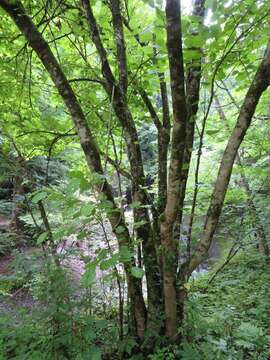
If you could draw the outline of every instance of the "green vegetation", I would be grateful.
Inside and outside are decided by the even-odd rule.
[[[184,359],[188,360],[199,359],[268,359],[270,355],[269,308],[268,296],[269,292],[268,286],[270,273],[268,264],[251,248],[247,248],[244,252],[236,256],[226,268],[219,274],[214,282],[209,285],[209,280],[213,271],[197,279],[190,285],[189,293],[190,293],[183,333],[184,341],[181,349],[177,346],[161,349],[149,358],[154,359]]]
[[[0,360],[87,360],[116,359],[144,360],[266,360],[270,359],[269,247],[270,225],[270,125],[269,104],[270,70],[270,5],[268,0],[193,0],[79,0],[0,0],[0,332]]]

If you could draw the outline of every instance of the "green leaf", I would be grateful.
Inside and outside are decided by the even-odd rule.
[[[76,178],[75,178],[71,180],[67,187],[65,192],[69,195],[74,194],[74,192],[76,192],[80,187],[80,179]]]
[[[129,207],[133,209],[138,208],[141,206],[141,202],[137,201],[132,202],[129,206]]]
[[[184,163],[182,166],[182,170],[188,170],[189,168],[189,163]]]
[[[184,56],[186,61],[195,60],[197,60],[201,58],[201,52],[199,50],[187,49],[185,50],[184,51]]]
[[[202,36],[200,35],[192,35],[191,37],[190,35],[188,42],[187,40],[187,44],[186,44],[188,48],[199,48],[203,46],[204,42],[204,40]]]
[[[98,262],[105,259],[107,256],[109,252],[109,250],[107,249],[103,249],[98,253],[97,258],[97,262]]]
[[[139,221],[134,223],[134,228],[136,229],[146,224],[147,222],[143,220]]]
[[[127,246],[122,246],[120,249],[119,255],[120,257],[120,262],[129,262],[131,259],[133,255],[132,253]]]
[[[104,179],[105,179],[105,175],[97,173],[91,173],[91,181],[93,185],[97,184],[96,185],[103,183]]]
[[[96,261],[89,263],[86,266],[86,270],[84,274],[83,275],[81,280],[83,285],[87,287],[88,286],[89,286],[94,282],[96,275]]]
[[[96,332],[92,329],[88,329],[85,333],[85,335],[84,335],[87,341],[93,341],[96,337],[97,336]]]
[[[141,278],[140,279],[144,276],[144,270],[142,268],[136,267],[132,267],[131,270],[132,277],[133,276],[137,278]]]
[[[119,254],[115,254],[109,259],[103,260],[100,264],[100,266],[101,270],[105,270],[109,269],[109,268],[114,266],[118,263],[119,259]]]
[[[47,192],[41,191],[43,192],[39,192],[35,194],[32,198],[32,202],[36,204],[43,199],[47,197],[48,193],[47,195]]]
[[[86,179],[82,178],[84,179],[81,179],[80,184],[80,188],[81,192],[83,192],[90,189],[91,187],[90,181],[89,183]]]
[[[220,132],[220,130],[218,129],[211,129],[213,130],[208,130],[205,132],[209,135],[214,135]]]
[[[53,240],[56,242],[60,241],[63,237],[67,235],[67,231],[66,227],[64,227],[60,228],[62,227],[59,228],[53,232]]]
[[[81,209],[81,215],[86,216],[86,217],[91,215],[94,212],[92,211],[96,208],[92,205],[94,204],[86,204],[82,206]]]
[[[88,234],[87,231],[83,230],[77,235],[77,239],[80,240],[81,240],[87,237]]]
[[[115,233],[117,234],[121,234],[121,233],[125,232],[126,228],[125,230],[125,227],[124,227],[120,225],[121,226],[119,226],[115,229]]]
[[[90,355],[89,359],[94,360],[100,360],[102,359],[101,354],[102,356],[102,353],[100,349],[96,347],[95,347],[91,349],[90,350],[89,355]]]
[[[104,209],[114,209],[114,205],[111,201],[107,200],[103,200],[102,203],[102,207],[103,205]]]
[[[39,235],[36,242],[38,246],[39,245],[42,244],[47,238],[48,237],[48,233],[47,232],[43,232],[43,233]]]

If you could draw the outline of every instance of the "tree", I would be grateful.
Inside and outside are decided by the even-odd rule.
[[[125,141],[129,165],[137,238],[142,242],[143,258],[147,287],[147,307],[143,296],[141,279],[132,272],[136,262],[133,255],[123,262],[127,279],[134,333],[142,341],[162,334],[164,327],[167,338],[172,341],[178,338],[183,317],[185,294],[185,285],[192,273],[205,259],[218,223],[237,152],[249,127],[257,105],[270,80],[270,41],[268,44],[241,106],[235,125],[223,154],[199,243],[184,263],[179,263],[178,232],[177,223],[181,223],[196,122],[199,102],[203,47],[208,48],[204,36],[204,0],[195,0],[191,30],[185,37],[188,47],[188,55],[183,52],[183,29],[180,2],[176,0],[167,0],[165,14],[159,1],[150,12],[156,14],[156,35],[145,40],[133,31],[129,11],[120,0],[112,0],[100,5],[111,17],[111,27],[108,31],[114,33],[114,41],[105,37],[106,24],[98,24],[93,5],[87,0],[82,0],[82,5],[74,6],[68,2],[58,5],[49,17],[45,16],[35,26],[33,9],[26,10],[20,1],[0,0],[0,5],[13,20],[46,69],[70,114],[90,171],[97,174],[100,180],[96,187],[111,204],[106,213],[120,248],[134,249],[122,210],[115,200],[105,170],[109,152],[102,151],[95,138],[94,124],[86,118],[87,104],[80,103],[78,92],[70,84],[85,81],[102,87],[111,115],[114,111]],[[82,17],[81,30],[83,35],[77,45],[76,30],[67,22],[67,26],[75,36],[71,41],[73,49],[77,50],[85,66],[84,71],[94,77],[81,77],[69,80],[65,74],[64,67],[57,58],[59,54],[56,46],[55,54],[39,27],[59,18],[58,27],[62,27],[61,11]],[[157,130],[158,144],[158,198],[153,200],[148,191],[139,138],[136,108],[130,99],[131,94],[136,98],[134,102],[144,103]],[[266,17],[260,13],[237,35],[242,16],[234,23],[229,23],[229,35],[223,48],[222,55],[214,65],[209,89],[210,93],[207,109],[203,119],[202,139],[206,120],[209,114],[214,94],[214,80],[225,60],[233,54],[233,50],[255,27],[258,22]],[[139,66],[135,72],[127,50],[126,37],[142,51],[148,50],[148,61],[156,70],[149,75],[147,67],[138,81]],[[164,20],[166,24],[167,51],[162,38],[160,45],[158,28]],[[162,120],[152,100],[159,91],[161,100]],[[171,102],[168,93],[166,67],[168,59],[171,89]],[[97,56],[89,63],[87,45],[95,49]],[[155,84],[154,88],[144,88],[144,77]],[[173,121],[169,114],[170,101],[172,105]],[[91,113],[99,117],[99,112],[91,108]],[[84,27],[88,27],[89,39]],[[170,145],[170,161],[167,160]],[[162,62],[166,56],[165,67]],[[156,50],[160,46],[160,54]],[[120,165],[116,162],[118,170]]]

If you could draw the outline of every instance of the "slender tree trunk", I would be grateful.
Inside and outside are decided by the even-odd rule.
[[[243,164],[239,150],[236,155],[236,159],[235,160],[236,164],[240,166],[240,173],[241,183],[245,190],[248,200],[248,205],[250,209],[253,219],[253,226],[255,235],[258,239],[260,252],[261,251],[265,256],[269,256],[269,248],[266,237],[265,233],[264,228],[257,210],[253,199],[253,195],[247,178],[245,172]],[[220,118],[224,122],[227,129],[229,131],[228,121],[218,99],[217,95],[215,95],[215,103],[217,107]]]
[[[168,152],[170,140],[170,127],[171,129],[170,120],[169,104],[168,102],[167,87],[163,73],[159,73],[160,91],[162,102],[162,113],[163,111],[162,127],[158,131],[158,152],[159,156],[158,163],[158,203],[158,214],[161,214],[165,209],[167,197],[167,168]]]
[[[48,218],[45,208],[42,201],[41,200],[38,202],[38,206],[41,217],[44,227],[45,231],[47,232],[48,240],[51,250],[52,257],[56,267],[60,268],[60,261],[56,253],[57,247],[54,243],[53,238],[53,236]]]
[[[260,98],[269,85],[270,81],[270,41],[269,39],[265,53],[252,82],[248,90],[243,103],[235,126],[229,139],[223,155],[215,185],[206,217],[202,239],[200,241],[195,251],[188,262],[184,264],[181,270],[187,272],[188,277],[192,272],[207,256],[208,250],[211,244],[212,239],[217,226],[224,200],[227,190],[233,166],[237,152],[251,123],[252,118],[254,114]]]

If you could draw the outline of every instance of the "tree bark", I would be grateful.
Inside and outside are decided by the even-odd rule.
[[[165,209],[167,198],[167,170],[168,154],[170,139],[170,131],[171,127],[170,122],[170,115],[167,88],[164,75],[163,73],[159,73],[160,91],[162,103],[162,114],[163,112],[162,127],[158,131],[158,152],[159,156],[158,163],[158,213],[161,214]]]
[[[126,96],[128,85],[128,73],[127,69],[126,50],[123,27],[122,17],[121,13],[120,0],[109,0],[112,16],[116,47],[117,49],[117,56],[119,76],[119,83],[123,94]]]

